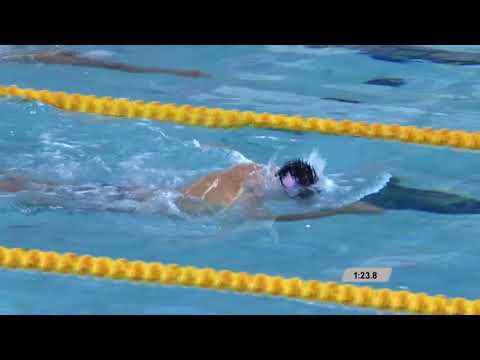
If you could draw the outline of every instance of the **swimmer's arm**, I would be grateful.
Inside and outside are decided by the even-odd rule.
[[[63,51],[51,52],[46,51],[38,52],[33,52],[25,54],[13,54],[9,56],[5,56],[2,60],[20,63],[32,63],[36,62],[48,64],[54,64],[79,66],[103,68],[107,69],[133,73],[150,73],[167,74],[186,77],[192,77],[196,78],[203,77],[208,77],[210,76],[197,70],[179,69],[173,69],[156,67],[138,66],[112,61],[90,58],[82,55],[75,51],[61,50]]]
[[[0,192],[4,192],[13,193],[21,191],[24,189],[23,185],[13,181],[0,181]]]
[[[383,212],[383,209],[361,202],[357,202],[357,203],[337,209],[315,211],[298,214],[290,214],[275,216],[271,216],[267,215],[263,216],[257,216],[256,219],[261,220],[273,220],[277,222],[288,222],[299,221],[329,217],[337,215],[348,214],[378,214]]]
[[[38,178],[34,179],[24,176],[0,170],[0,192],[8,192],[13,193],[23,191],[27,189],[29,184],[37,186],[57,186],[60,184],[44,179],[40,179]]]
[[[14,193],[19,192],[25,190],[26,186],[25,184],[30,180],[22,176],[13,174],[6,172],[0,170],[0,178],[1,176],[0,185],[0,192]]]
[[[177,69],[143,66],[138,66],[117,62],[98,59],[93,59],[80,56],[76,56],[74,57],[66,57],[68,58],[56,57],[52,58],[48,63],[56,63],[81,66],[96,67],[132,73],[149,73],[166,74],[187,77],[199,78],[202,77],[208,77],[210,76],[197,70]]]

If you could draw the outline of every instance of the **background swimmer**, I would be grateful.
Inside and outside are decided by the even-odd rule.
[[[321,218],[344,214],[377,214],[386,209],[395,210],[409,209],[444,214],[480,214],[480,201],[442,192],[421,190],[401,186],[398,179],[391,179],[383,189],[376,193],[368,195],[361,200],[339,208],[330,208],[294,214],[273,215],[266,213],[263,203],[268,199],[282,200],[294,202],[299,208],[311,201],[325,190],[324,182],[320,181],[316,171],[308,162],[301,160],[292,160],[280,168],[257,164],[241,164],[225,170],[211,173],[199,179],[188,186],[176,190],[175,204],[182,212],[192,215],[212,215],[224,209],[239,208],[249,219],[271,220],[282,222]],[[15,193],[31,190],[47,193],[61,189],[68,192],[73,197],[88,194],[94,197],[104,194],[108,195],[106,202],[133,199],[141,203],[148,201],[162,189],[142,188],[130,186],[100,185],[84,185],[68,186],[16,176],[6,175],[0,182],[0,192]],[[105,208],[105,210],[122,211],[117,208]],[[135,209],[129,208],[124,211],[135,211]]]
[[[426,46],[412,45],[306,45],[307,48],[315,48],[338,47],[351,49],[367,55],[374,59],[393,62],[405,62],[415,60],[419,60],[442,64],[461,65],[480,65],[480,54],[472,52],[460,51],[454,51],[435,48]]]
[[[197,70],[163,68],[151,66],[137,66],[109,60],[104,57],[102,53],[83,54],[77,51],[61,49],[38,50],[24,49],[4,49],[0,54],[0,62],[10,62],[28,64],[37,63],[63,65],[79,66],[99,68],[134,73],[150,73],[172,75],[185,77],[200,78],[210,77],[209,75]]]

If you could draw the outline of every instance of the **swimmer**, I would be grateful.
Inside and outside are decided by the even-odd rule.
[[[200,179],[181,191],[182,195],[177,201],[177,205],[183,210],[190,213],[201,213],[206,210],[219,209],[237,206],[246,211],[249,218],[274,220],[278,222],[295,221],[332,216],[341,214],[372,213],[380,213],[382,209],[363,203],[357,203],[337,209],[332,209],[299,214],[293,214],[274,216],[265,214],[262,210],[262,203],[267,197],[279,200],[291,200],[298,201],[307,200],[322,191],[314,186],[318,183],[318,177],[314,168],[305,161],[298,159],[286,163],[283,167],[275,169],[273,173],[266,167],[258,164],[242,164],[228,170],[212,173]]]
[[[188,186],[176,190],[179,195],[174,202],[177,208],[187,214],[195,216],[213,215],[224,209],[233,208],[239,209],[247,218],[260,220],[291,221],[326,217],[336,215],[361,213],[365,214],[378,213],[382,210],[374,206],[362,203],[357,203],[337,209],[330,209],[302,214],[280,215],[279,216],[267,214],[262,207],[262,202],[268,198],[277,200],[306,201],[322,190],[313,187],[318,181],[318,177],[313,167],[303,160],[294,160],[287,163],[282,167],[273,169],[269,167],[257,164],[241,164],[229,169],[211,173],[199,179]],[[126,200],[133,200],[140,203],[150,201],[161,189],[143,189],[132,186],[118,186],[106,184],[98,185],[65,185],[31,179],[25,177],[4,174],[0,179],[0,193],[18,193],[26,190],[46,194],[69,192],[69,196],[74,199],[82,199],[83,195],[94,196],[109,195],[103,198],[103,202],[116,202]],[[34,202],[36,206],[51,206],[47,195],[45,204],[39,203],[37,197]],[[116,207],[112,206],[105,209],[113,211],[123,211]],[[54,207],[63,205],[57,202]],[[124,211],[136,211],[130,209]]]
[[[138,66],[112,61],[98,57],[85,55],[76,51],[61,49],[50,49],[48,50],[12,50],[0,52],[0,62],[11,62],[25,64],[33,64],[38,63],[60,65],[66,65],[99,68],[126,72],[131,73],[148,73],[172,75],[185,77],[198,78],[202,78],[209,77],[209,75],[197,70],[163,68],[150,66]]]
[[[480,201],[442,192],[416,189],[402,186],[397,178],[393,178],[380,192],[366,196],[360,201],[343,207],[295,214],[271,215],[262,211],[262,203],[268,198],[278,200],[295,201],[300,205],[313,199],[315,195],[322,192],[316,170],[304,160],[291,160],[279,168],[272,168],[258,164],[241,164],[229,169],[208,174],[189,185],[178,190],[179,195],[175,202],[179,209],[191,215],[211,215],[223,209],[237,207],[244,210],[248,218],[262,220],[273,220],[279,222],[287,222],[323,218],[337,215],[368,214],[379,214],[386,210],[412,210],[443,214],[480,214]],[[106,185],[87,185],[72,187],[74,192],[81,193],[90,192],[95,196],[103,189],[108,191],[114,200],[131,199],[142,202],[147,201],[154,196],[156,190],[135,187]],[[60,185],[49,182],[41,182],[18,176],[4,175],[0,183],[0,193],[15,193],[34,188],[50,191]],[[105,210],[120,211],[113,208]]]

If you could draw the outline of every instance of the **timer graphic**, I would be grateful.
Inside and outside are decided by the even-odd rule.
[[[392,268],[350,268],[345,270],[342,279],[343,282],[388,282],[391,276]]]

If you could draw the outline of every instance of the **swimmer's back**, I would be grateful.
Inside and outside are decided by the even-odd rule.
[[[227,207],[233,204],[244,192],[245,181],[248,176],[252,175],[262,168],[258,165],[254,164],[242,164],[227,170],[212,173],[198,180],[187,188],[182,190],[182,194],[187,197],[202,200],[210,204],[218,205]]]

